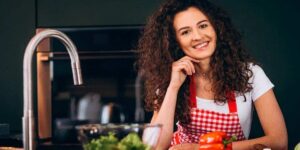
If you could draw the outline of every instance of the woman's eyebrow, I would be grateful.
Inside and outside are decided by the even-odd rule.
[[[208,20],[202,20],[198,22],[197,25],[198,25],[204,22],[208,22]]]
[[[180,32],[180,31],[185,29],[189,29],[191,27],[186,26],[184,27],[182,27],[178,29],[178,32]],[[208,20],[202,20],[197,23],[197,25],[198,25],[204,22],[208,22]]]
[[[186,26],[185,27],[179,28],[178,31],[179,32],[182,30],[189,29],[191,27]]]

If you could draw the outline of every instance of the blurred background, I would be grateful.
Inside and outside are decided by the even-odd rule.
[[[38,61],[47,66],[46,72],[49,76],[48,80],[43,80],[35,73],[44,69],[38,67],[34,60],[34,77],[35,85],[40,82],[51,88],[46,94],[51,100],[51,118],[53,129],[52,134],[58,142],[63,142],[59,130],[60,125],[67,124],[85,123],[86,120],[92,121],[111,122],[148,122],[151,114],[143,111],[142,106],[142,81],[135,69],[134,64],[136,56],[135,49],[136,42],[142,30],[147,18],[158,6],[163,0],[88,0],[84,1],[78,0],[28,0],[24,1],[18,0],[0,0],[0,84],[0,128],[0,135],[16,135],[21,134],[22,126],[21,119],[23,115],[23,78],[22,74],[23,56],[26,46],[32,36],[39,30],[47,28],[54,28],[64,32],[72,39],[79,50],[85,85],[80,87],[73,87],[72,82],[72,76],[68,59],[64,47],[55,40],[50,40],[46,47],[39,48],[37,53],[46,54],[52,51],[51,55],[44,57],[37,56]],[[300,2],[293,0],[284,1],[280,0],[265,1],[255,0],[211,0],[215,3],[223,7],[230,15],[235,25],[241,32],[247,47],[252,55],[260,64],[275,86],[274,90],[285,118],[289,136],[289,148],[292,149],[300,140],[300,117],[299,113],[300,101],[299,91],[300,80],[298,75],[300,50],[299,38],[300,32],[299,28],[300,24]],[[255,115],[250,137],[256,137],[264,134]],[[113,110],[112,116],[118,116],[117,118],[105,117],[106,110]],[[34,102],[38,101],[38,87],[34,86]]]

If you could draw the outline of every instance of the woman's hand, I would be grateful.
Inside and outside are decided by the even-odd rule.
[[[168,149],[171,150],[198,150],[199,145],[194,143],[183,143],[185,144],[181,144],[175,145]]]
[[[180,59],[174,62],[173,61],[172,68],[171,79],[169,87],[176,88],[174,89],[179,89],[185,80],[187,75],[191,75],[195,73],[195,68],[193,63],[199,63],[199,60],[197,60],[188,56],[185,56]]]

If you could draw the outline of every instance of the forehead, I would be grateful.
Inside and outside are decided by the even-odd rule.
[[[174,19],[173,24],[175,29],[178,29],[182,27],[196,25],[199,21],[208,20],[207,16],[197,8],[195,7],[189,7],[189,8],[176,14],[174,17]]]

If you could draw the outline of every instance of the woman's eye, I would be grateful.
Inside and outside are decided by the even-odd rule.
[[[188,32],[190,31],[186,30],[182,32],[181,31],[181,35],[186,35],[190,33]]]
[[[199,28],[203,29],[204,28],[208,27],[208,24],[202,24],[198,26],[200,27]]]

